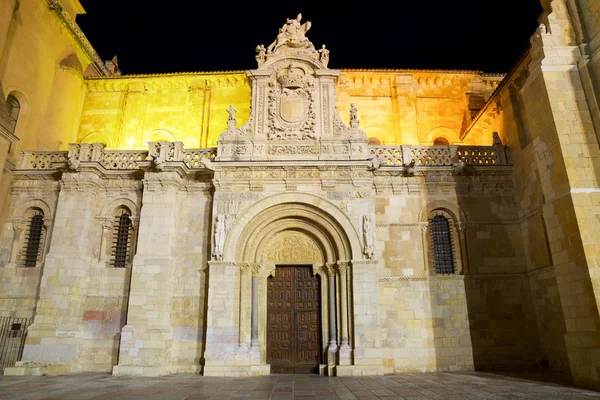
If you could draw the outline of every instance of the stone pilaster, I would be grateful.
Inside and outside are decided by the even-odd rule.
[[[4,374],[55,374],[86,370],[86,366],[78,364],[83,338],[83,306],[87,293],[88,270],[93,260],[91,256],[92,236],[91,232],[95,224],[94,215],[101,178],[95,172],[65,172],[63,175],[54,224],[51,244],[45,262],[40,288],[38,306],[33,325],[29,327],[28,334],[21,362],[13,369],[6,369]]]
[[[176,260],[175,248],[178,215],[179,193],[182,179],[176,171],[147,172],[144,179],[143,207],[140,216],[137,253],[134,257],[127,317],[127,323],[122,331],[118,365],[113,368],[113,373],[120,375],[134,375],[155,376],[178,372],[198,372],[199,366],[184,366],[172,365],[170,358],[170,348],[173,335],[171,319],[172,275]]]
[[[555,0],[550,3],[551,11],[532,39],[532,62],[529,68],[530,76],[523,89],[523,94],[528,105],[536,160],[545,201],[543,212],[567,330],[565,341],[572,375],[576,384],[599,388],[600,384],[600,320],[598,299],[600,294],[600,239],[594,215],[600,213],[600,188],[597,177],[600,172],[600,149],[578,67],[578,62],[582,57],[581,48],[575,45],[568,12],[564,0]]]
[[[350,299],[352,306],[350,315],[352,319],[349,325],[350,335],[353,339],[352,348],[352,365],[345,366],[342,359],[343,341],[343,319],[342,322],[342,344],[340,348],[340,355],[339,366],[335,369],[338,376],[351,375],[369,375],[383,373],[383,361],[384,355],[381,346],[381,338],[379,314],[379,289],[377,268],[378,260],[354,260],[346,263],[338,262],[338,268],[344,264],[351,268],[352,294]],[[340,287],[341,297],[343,298],[343,287]],[[345,312],[342,307],[341,312]]]

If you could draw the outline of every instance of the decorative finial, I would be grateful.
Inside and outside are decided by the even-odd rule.
[[[266,51],[265,46],[261,44],[256,47],[255,52],[256,50],[256,55],[255,57],[257,61],[259,67],[263,65],[265,63],[266,59]]]

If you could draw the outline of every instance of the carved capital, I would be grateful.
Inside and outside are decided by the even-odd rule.
[[[24,230],[26,229],[26,220],[23,218],[15,218],[11,220],[13,229],[14,232],[20,233]]]
[[[424,222],[420,223],[421,230],[423,233],[427,232],[428,227],[429,223],[430,222]]]
[[[100,221],[100,222],[102,225],[103,230],[106,230],[104,231],[111,229],[114,224],[114,218],[113,218],[106,216],[96,216],[96,220]]]
[[[338,272],[341,276],[346,276],[348,271],[350,267],[350,262],[346,261],[338,261],[336,264],[336,268]]]
[[[244,262],[240,263],[237,264],[240,268],[241,272],[245,274],[247,273],[252,275],[253,276],[257,276],[260,274],[261,270],[262,269],[260,264],[254,263],[249,263]]]

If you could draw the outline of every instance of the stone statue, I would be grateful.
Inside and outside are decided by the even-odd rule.
[[[350,112],[350,127],[353,128],[358,128],[359,120],[358,122],[357,110],[358,112],[357,108],[354,103],[351,103]]]
[[[227,111],[229,115],[227,125],[227,131],[228,135],[235,135],[236,133],[237,120],[235,114],[237,111],[233,106],[231,103]]]
[[[262,45],[258,45],[255,50],[256,51],[256,55],[255,57],[259,66],[261,66],[266,60],[266,51],[265,46],[261,44]]]
[[[321,49],[319,50],[318,51],[320,55],[320,60],[323,64],[326,68],[327,67],[329,59],[329,55],[330,51],[327,49],[326,48],[325,44],[323,44]]]
[[[216,220],[214,232],[214,245],[213,256],[220,262],[223,258],[223,252],[225,237],[225,219],[223,215],[220,214],[216,216]]]
[[[227,110],[227,111],[229,115],[228,121],[235,121],[237,122],[235,114],[237,111],[233,106],[231,103],[229,107]]]
[[[374,254],[374,231],[372,223],[370,216],[366,215],[363,218],[363,234],[364,248],[363,253],[368,259],[372,259]]]
[[[499,136],[498,132],[493,132],[492,136],[493,140],[492,146],[502,146],[503,144],[501,139]]]
[[[299,14],[296,19],[287,19],[285,25],[280,29],[276,39],[267,49],[267,54],[271,54],[284,45],[294,48],[314,48],[311,42],[306,38],[305,34],[311,28],[311,23],[307,21],[305,24],[299,24],[303,15]]]

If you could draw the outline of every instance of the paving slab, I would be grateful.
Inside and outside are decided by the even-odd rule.
[[[30,377],[0,376],[0,399],[23,400],[144,400],[263,399],[313,399],[318,400],[341,399],[347,400],[364,399],[398,399],[413,400],[424,399],[463,400],[506,399],[542,399],[547,400],[562,399],[577,400],[600,399],[600,392],[574,387],[564,383],[551,381],[551,375],[527,376],[504,375],[480,372],[455,372],[449,373],[416,373],[366,377],[331,377],[312,375],[296,375],[274,374],[266,377],[244,378],[219,378],[196,375],[175,375],[156,378],[131,377],[94,373],[81,373],[57,376]]]

